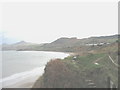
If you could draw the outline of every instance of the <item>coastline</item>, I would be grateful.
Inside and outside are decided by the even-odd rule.
[[[37,79],[42,75],[37,75],[33,77],[29,77],[23,80],[12,85],[7,86],[4,88],[32,88]]]
[[[5,78],[3,78],[2,81],[2,88],[32,88],[36,81],[41,75],[42,77],[42,75],[44,72],[45,65],[42,69],[35,70],[35,69],[30,71],[22,72],[23,73],[27,73],[22,75],[23,76],[13,75],[11,76],[6,78],[13,78],[15,77],[15,79],[7,80],[9,79],[5,80],[3,79],[7,79]],[[74,53],[59,52],[62,53],[68,54],[69,57],[70,55]],[[55,52],[53,51],[46,51],[49,52]],[[8,83],[11,83],[9,86]],[[37,67],[40,68],[42,67]],[[19,72],[18,74],[20,74]],[[18,80],[19,79],[21,80]],[[19,81],[16,81],[17,80]]]
[[[1,85],[2,83],[2,88],[28,88],[32,87],[32,86],[37,79],[37,77],[38,79],[40,75],[41,76],[44,72],[44,70],[45,66],[41,67],[40,67],[33,69],[33,70],[20,73],[15,74],[10,76],[3,79],[2,80],[1,82],[0,80]]]

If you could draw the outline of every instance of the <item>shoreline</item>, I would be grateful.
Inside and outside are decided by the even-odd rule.
[[[37,79],[41,76],[43,75],[38,75],[33,77],[29,77],[19,82],[18,82],[12,85],[6,86],[5,88],[32,88]],[[4,87],[3,88],[4,88]]]
[[[3,79],[2,80],[1,82],[2,88],[31,88],[39,77],[42,76],[43,72],[44,74],[44,70],[45,66],[37,68],[36,68],[30,71],[23,72],[21,73],[15,74]]]
[[[25,71],[27,72],[31,72],[32,73],[25,75],[27,74],[23,74],[23,75],[16,78],[15,76],[15,74],[11,76],[9,76],[5,78],[3,78],[1,84],[2,84],[2,88],[32,88],[35,83],[39,77],[41,77],[44,72],[44,70],[45,66],[40,70],[35,70],[34,72],[34,69],[29,71]],[[67,57],[73,54],[74,53],[59,52],[62,53],[69,54],[65,57]],[[5,80],[3,80],[10,77],[11,79],[11,77],[14,78],[16,79],[7,80],[9,79]],[[55,52],[53,51],[42,51],[45,52]],[[22,73],[18,73],[16,74],[21,74]],[[37,67],[40,68],[42,67]],[[24,73],[26,72],[21,72]],[[35,74],[38,73],[40,74]],[[10,86],[9,84],[10,82]],[[17,76],[19,75],[16,75]],[[19,81],[16,81],[17,80]]]
[[[39,51],[43,52],[41,51],[46,52],[55,52],[68,54],[75,54],[75,52],[68,52],[56,51],[50,51],[44,50],[46,51],[42,50],[0,50],[3,51],[24,51],[22,52],[27,51]]]

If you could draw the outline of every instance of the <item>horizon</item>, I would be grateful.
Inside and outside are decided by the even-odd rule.
[[[46,44],[44,43],[36,43],[23,40],[14,41],[14,39],[12,42],[8,41],[7,42],[5,41],[0,41],[0,44],[8,44],[9,45],[18,43],[23,42],[27,43],[40,44]],[[105,36],[105,37],[109,36],[120,35],[118,34],[111,34],[113,35],[108,35],[98,36],[92,36],[83,38],[71,37],[60,37],[53,41],[47,43],[49,43],[53,42],[61,38],[65,38],[72,39],[70,38],[82,39],[91,38],[100,37],[104,37]]]

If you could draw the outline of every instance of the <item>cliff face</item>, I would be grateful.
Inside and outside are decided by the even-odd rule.
[[[70,83],[68,82],[67,81],[71,79],[71,76],[70,76],[72,73],[69,69],[63,62],[59,60],[54,60],[56,61],[52,61],[48,63],[45,69],[44,80],[44,86],[47,88],[52,88],[59,87],[57,88],[64,87],[70,87]]]
[[[70,62],[65,61],[65,62],[61,60],[58,59],[54,60],[53,60],[47,63],[44,74],[43,75],[43,76],[38,79],[34,85],[33,88],[88,88],[92,87],[87,85],[90,83],[85,80],[89,80],[90,77],[90,80],[94,80],[92,81],[91,82],[91,83],[95,83],[99,85],[98,87],[105,87],[106,85],[102,75],[101,76],[97,75],[104,72],[101,69],[97,68],[91,71],[91,70],[87,72],[82,72],[82,70],[72,63]]]
[[[80,77],[82,76],[80,76],[78,71],[74,69],[74,70],[70,68],[74,68],[73,67],[69,68],[69,66],[62,61],[58,59],[55,60],[53,60],[48,63],[47,64],[45,69],[45,73],[43,74],[42,78],[39,78],[33,87],[34,88],[71,88],[75,87],[73,88],[81,87],[85,87],[85,85],[81,83],[84,83],[83,79]]]

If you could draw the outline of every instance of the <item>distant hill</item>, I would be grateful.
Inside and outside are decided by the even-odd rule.
[[[59,47],[70,46],[75,45],[78,41],[79,43],[79,39],[75,38],[67,38],[64,37],[60,38],[48,44],[47,44],[43,46],[52,47]]]
[[[89,49],[89,47],[85,45],[88,44],[92,44],[107,43],[113,43],[117,41],[118,39],[118,35],[110,35],[112,36],[108,36],[92,37],[80,39],[78,39],[75,37],[72,38],[62,37],[50,43],[40,44],[31,43],[23,41],[18,42],[11,45],[3,45],[3,50],[33,50],[48,51],[54,51],[69,52],[73,52],[86,49]]]
[[[74,43],[74,44],[80,40],[75,37],[76,38],[68,38],[62,37],[64,38],[60,38],[51,43],[52,44],[61,44],[62,45],[67,44],[70,45],[68,44]]]
[[[11,45],[17,45],[15,46],[20,45],[18,46],[23,45],[34,45],[36,43],[27,42],[23,41],[19,41],[21,42],[18,42]]]
[[[107,36],[93,37],[80,39],[74,38],[67,38],[63,37],[56,40],[50,43],[42,45],[42,46],[38,48],[38,50],[42,50],[55,51],[65,51],[63,52],[68,51],[75,51],[75,49],[79,48],[83,47],[81,48],[87,48],[85,47],[87,43],[88,44],[92,44],[107,43],[112,43],[116,42],[117,39],[118,41],[118,35],[110,35],[112,36]],[[79,49],[81,50],[83,49]]]
[[[15,43],[14,45],[16,44],[16,45],[30,44],[24,41],[20,41],[20,42]],[[31,44],[31,43],[30,43]]]
[[[37,50],[35,49],[39,47],[43,44],[30,43],[30,42],[21,41],[13,44],[3,44],[2,46],[2,50]]]

